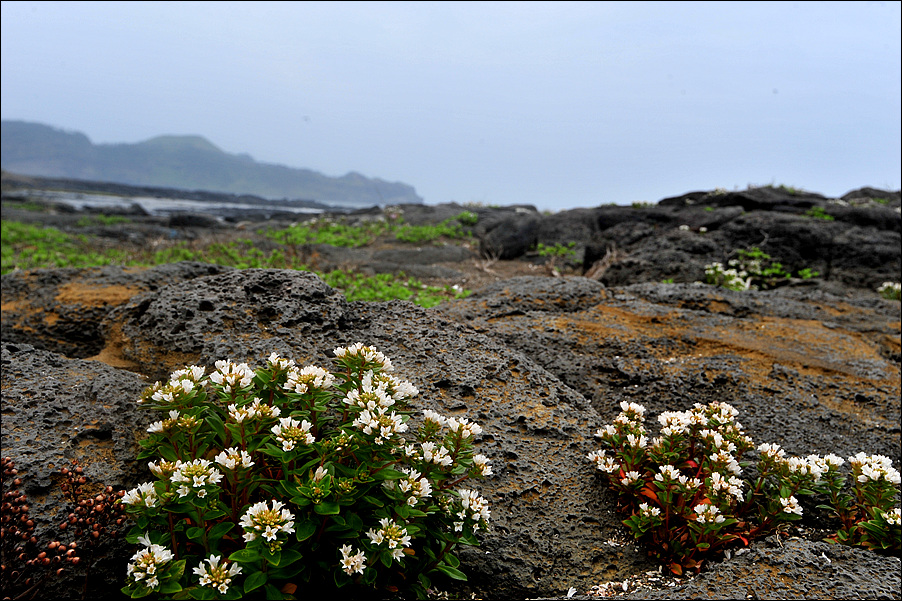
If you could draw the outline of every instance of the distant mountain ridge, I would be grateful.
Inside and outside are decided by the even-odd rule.
[[[201,136],[162,135],[136,144],[93,144],[85,134],[31,122],[3,120],[0,138],[0,165],[5,171],[34,176],[113,182],[138,186],[149,186],[254,195],[272,199],[312,200],[332,205],[353,206],[422,203],[414,188],[408,184],[367,177],[354,172],[338,177],[330,177],[315,171],[257,162],[248,154],[228,154]]]

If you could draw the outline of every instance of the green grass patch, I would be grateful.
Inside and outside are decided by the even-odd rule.
[[[110,215],[97,214],[81,217],[76,223],[76,227],[107,226],[132,222],[132,220],[126,217],[117,215]]]
[[[2,221],[2,273],[40,268],[79,267],[91,267],[111,264],[146,267],[183,261],[195,261],[244,269],[257,268],[292,269],[316,273],[331,286],[339,290],[350,300],[374,301],[409,300],[424,307],[432,307],[446,300],[465,297],[471,292],[455,286],[428,286],[416,279],[402,274],[379,274],[372,276],[351,271],[340,270],[324,273],[310,269],[299,259],[293,247],[284,245],[267,251],[261,250],[249,239],[212,243],[201,246],[180,242],[162,249],[130,252],[97,246],[97,238],[84,235],[71,235],[51,227],[43,227],[11,221]]]
[[[24,270],[40,268],[87,267],[114,264],[121,264],[127,260],[127,253],[112,248],[99,252],[91,246],[86,236],[72,236],[52,227],[44,227],[12,221],[2,221],[2,243],[0,243],[0,273],[7,273],[16,269]]]

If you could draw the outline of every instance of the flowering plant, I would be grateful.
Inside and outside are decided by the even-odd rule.
[[[767,289],[771,289],[789,281],[791,274],[785,270],[781,264],[757,247],[753,247],[749,250],[740,249],[736,251],[738,258],[730,260],[726,268],[718,261],[705,266],[706,283],[736,291]],[[803,268],[796,273],[802,279],[810,279],[819,276],[819,273],[808,268]]]
[[[884,282],[877,290],[882,297],[891,300],[898,300],[902,299],[902,285],[898,282]]]
[[[621,402],[622,410],[613,423],[598,430],[596,436],[609,448],[590,452],[587,457],[603,474],[608,485],[620,494],[621,509],[631,516],[623,522],[636,539],[646,543],[650,554],[660,559],[675,575],[687,569],[700,570],[706,558],[735,546],[746,546],[750,540],[787,522],[801,519],[803,510],[797,497],[818,494],[827,496],[831,504],[820,506],[841,520],[842,526],[831,540],[895,552],[900,550],[899,508],[892,508],[899,495],[900,476],[887,457],[860,454],[850,458],[853,478],[851,494],[845,494],[845,476],[838,470],[844,461],[836,455],[789,457],[775,444],[758,445],[757,475],[743,479],[743,469],[752,466],[739,460],[756,447],[735,420],[739,412],[726,403],[714,402],[681,412],[665,412],[658,416],[661,434],[650,442],[643,424],[645,408],[637,403]]]
[[[476,533],[486,527],[490,514],[487,502],[474,490],[460,486],[468,479],[492,475],[487,457],[474,453],[474,440],[482,428],[464,418],[448,418],[426,409],[414,431],[410,403],[419,391],[410,383],[392,376],[392,362],[375,348],[359,344],[335,349],[335,371],[315,366],[300,367],[273,353],[264,367],[254,371],[245,364],[217,360],[212,374],[195,365],[173,373],[168,382],[155,384],[141,395],[140,405],[163,412],[165,418],[150,425],[139,459],[160,458],[148,465],[156,479],[127,492],[122,499],[136,523],[128,539],[145,547],[132,558],[123,592],[135,598],[157,593],[174,598],[233,599],[256,595],[269,599],[290,598],[301,584],[307,593],[351,585],[394,591],[403,588],[424,597],[435,574],[465,580],[453,551],[458,544],[477,545]]]

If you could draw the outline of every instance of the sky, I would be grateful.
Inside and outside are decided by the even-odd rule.
[[[614,203],[651,202],[697,190],[742,190],[751,185],[785,185],[835,197],[864,186],[899,190],[902,165],[902,2],[44,2],[2,1],[1,119],[32,121],[86,134],[94,143],[135,143],[161,135],[201,135],[227,153],[247,153],[258,161],[315,170],[334,177],[350,172],[411,184],[426,203],[529,204],[552,211]]]

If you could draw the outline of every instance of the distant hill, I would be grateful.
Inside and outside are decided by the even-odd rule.
[[[3,119],[0,149],[0,165],[4,171],[44,177],[113,182],[139,186],[149,186],[254,195],[274,199],[306,199],[333,205],[364,206],[424,202],[412,186],[398,182],[389,182],[352,172],[340,177],[330,177],[315,171],[258,162],[248,155],[226,153],[201,136],[160,136],[135,144],[94,144],[82,133],[62,130],[42,124]]]

